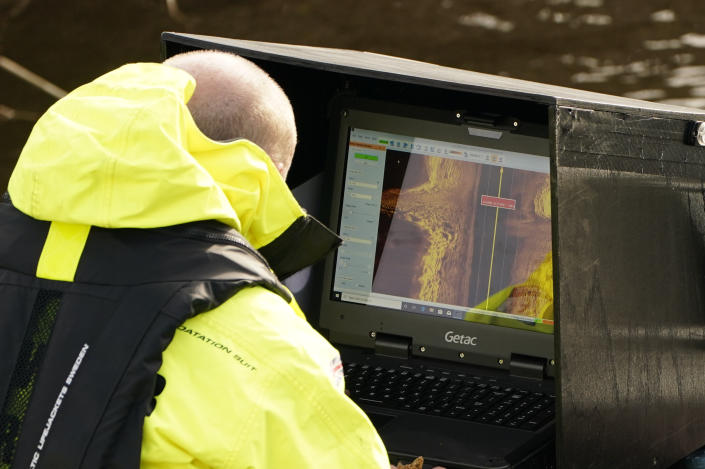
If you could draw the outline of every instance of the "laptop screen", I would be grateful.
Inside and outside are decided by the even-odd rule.
[[[553,334],[553,285],[552,281],[550,175],[547,140],[491,127],[477,127],[350,110],[340,131],[342,159],[334,211],[339,233],[344,240],[335,257],[329,295],[330,301],[400,311],[406,314],[432,316],[448,321],[466,321]]]

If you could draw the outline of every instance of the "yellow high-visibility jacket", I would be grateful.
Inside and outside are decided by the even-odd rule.
[[[70,281],[90,226],[109,228],[155,228],[203,220],[218,220],[240,231],[256,249],[272,242],[304,214],[264,150],[245,140],[223,143],[210,140],[197,129],[186,105],[196,85],[188,73],[160,64],[128,64],[79,88],[52,106],[35,126],[12,175],[8,190],[14,205],[25,214],[61,227],[54,250],[41,257],[41,277]],[[345,394],[338,352],[308,324],[296,305],[259,286],[244,289],[217,308],[185,321],[164,353],[160,374],[167,380],[153,413],[145,419],[141,463],[142,468],[280,468],[284,467],[389,468],[389,463],[383,444],[367,417]]]

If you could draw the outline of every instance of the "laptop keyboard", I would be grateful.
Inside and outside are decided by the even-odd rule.
[[[365,364],[347,363],[344,367],[346,385],[351,398],[361,404],[368,404],[414,412],[468,420],[483,423],[533,431],[542,427],[554,419],[554,395],[535,392],[513,387],[503,387],[491,378],[473,376],[445,371],[419,370],[409,367],[401,366],[397,368],[376,367]]]

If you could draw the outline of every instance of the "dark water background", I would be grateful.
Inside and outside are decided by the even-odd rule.
[[[482,72],[636,98],[705,108],[705,3],[701,0],[295,0],[86,0],[63,2],[45,0],[0,0],[0,65],[8,63],[5,57],[66,91],[126,62],[160,60],[159,39],[160,31],[177,31],[245,39],[367,50]],[[57,99],[0,67],[0,184],[3,188],[35,119]]]

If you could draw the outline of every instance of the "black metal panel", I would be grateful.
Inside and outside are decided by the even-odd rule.
[[[498,97],[506,97],[541,103],[583,103],[590,108],[608,108],[617,106],[628,109],[634,113],[654,115],[678,112],[686,114],[699,114],[697,110],[684,107],[649,102],[516,79],[481,73],[380,54],[360,51],[262,42],[183,33],[163,32],[162,37],[162,54],[168,56],[187,50],[213,48],[235,52],[257,61],[277,62],[313,70],[319,70],[400,83],[418,84],[439,89],[447,89]]]
[[[554,208],[558,314],[559,397],[558,462],[560,468],[628,468],[667,467],[705,443],[705,206],[704,202],[705,148],[683,144],[686,120],[636,117],[627,114],[580,109],[560,108],[556,115]]]

